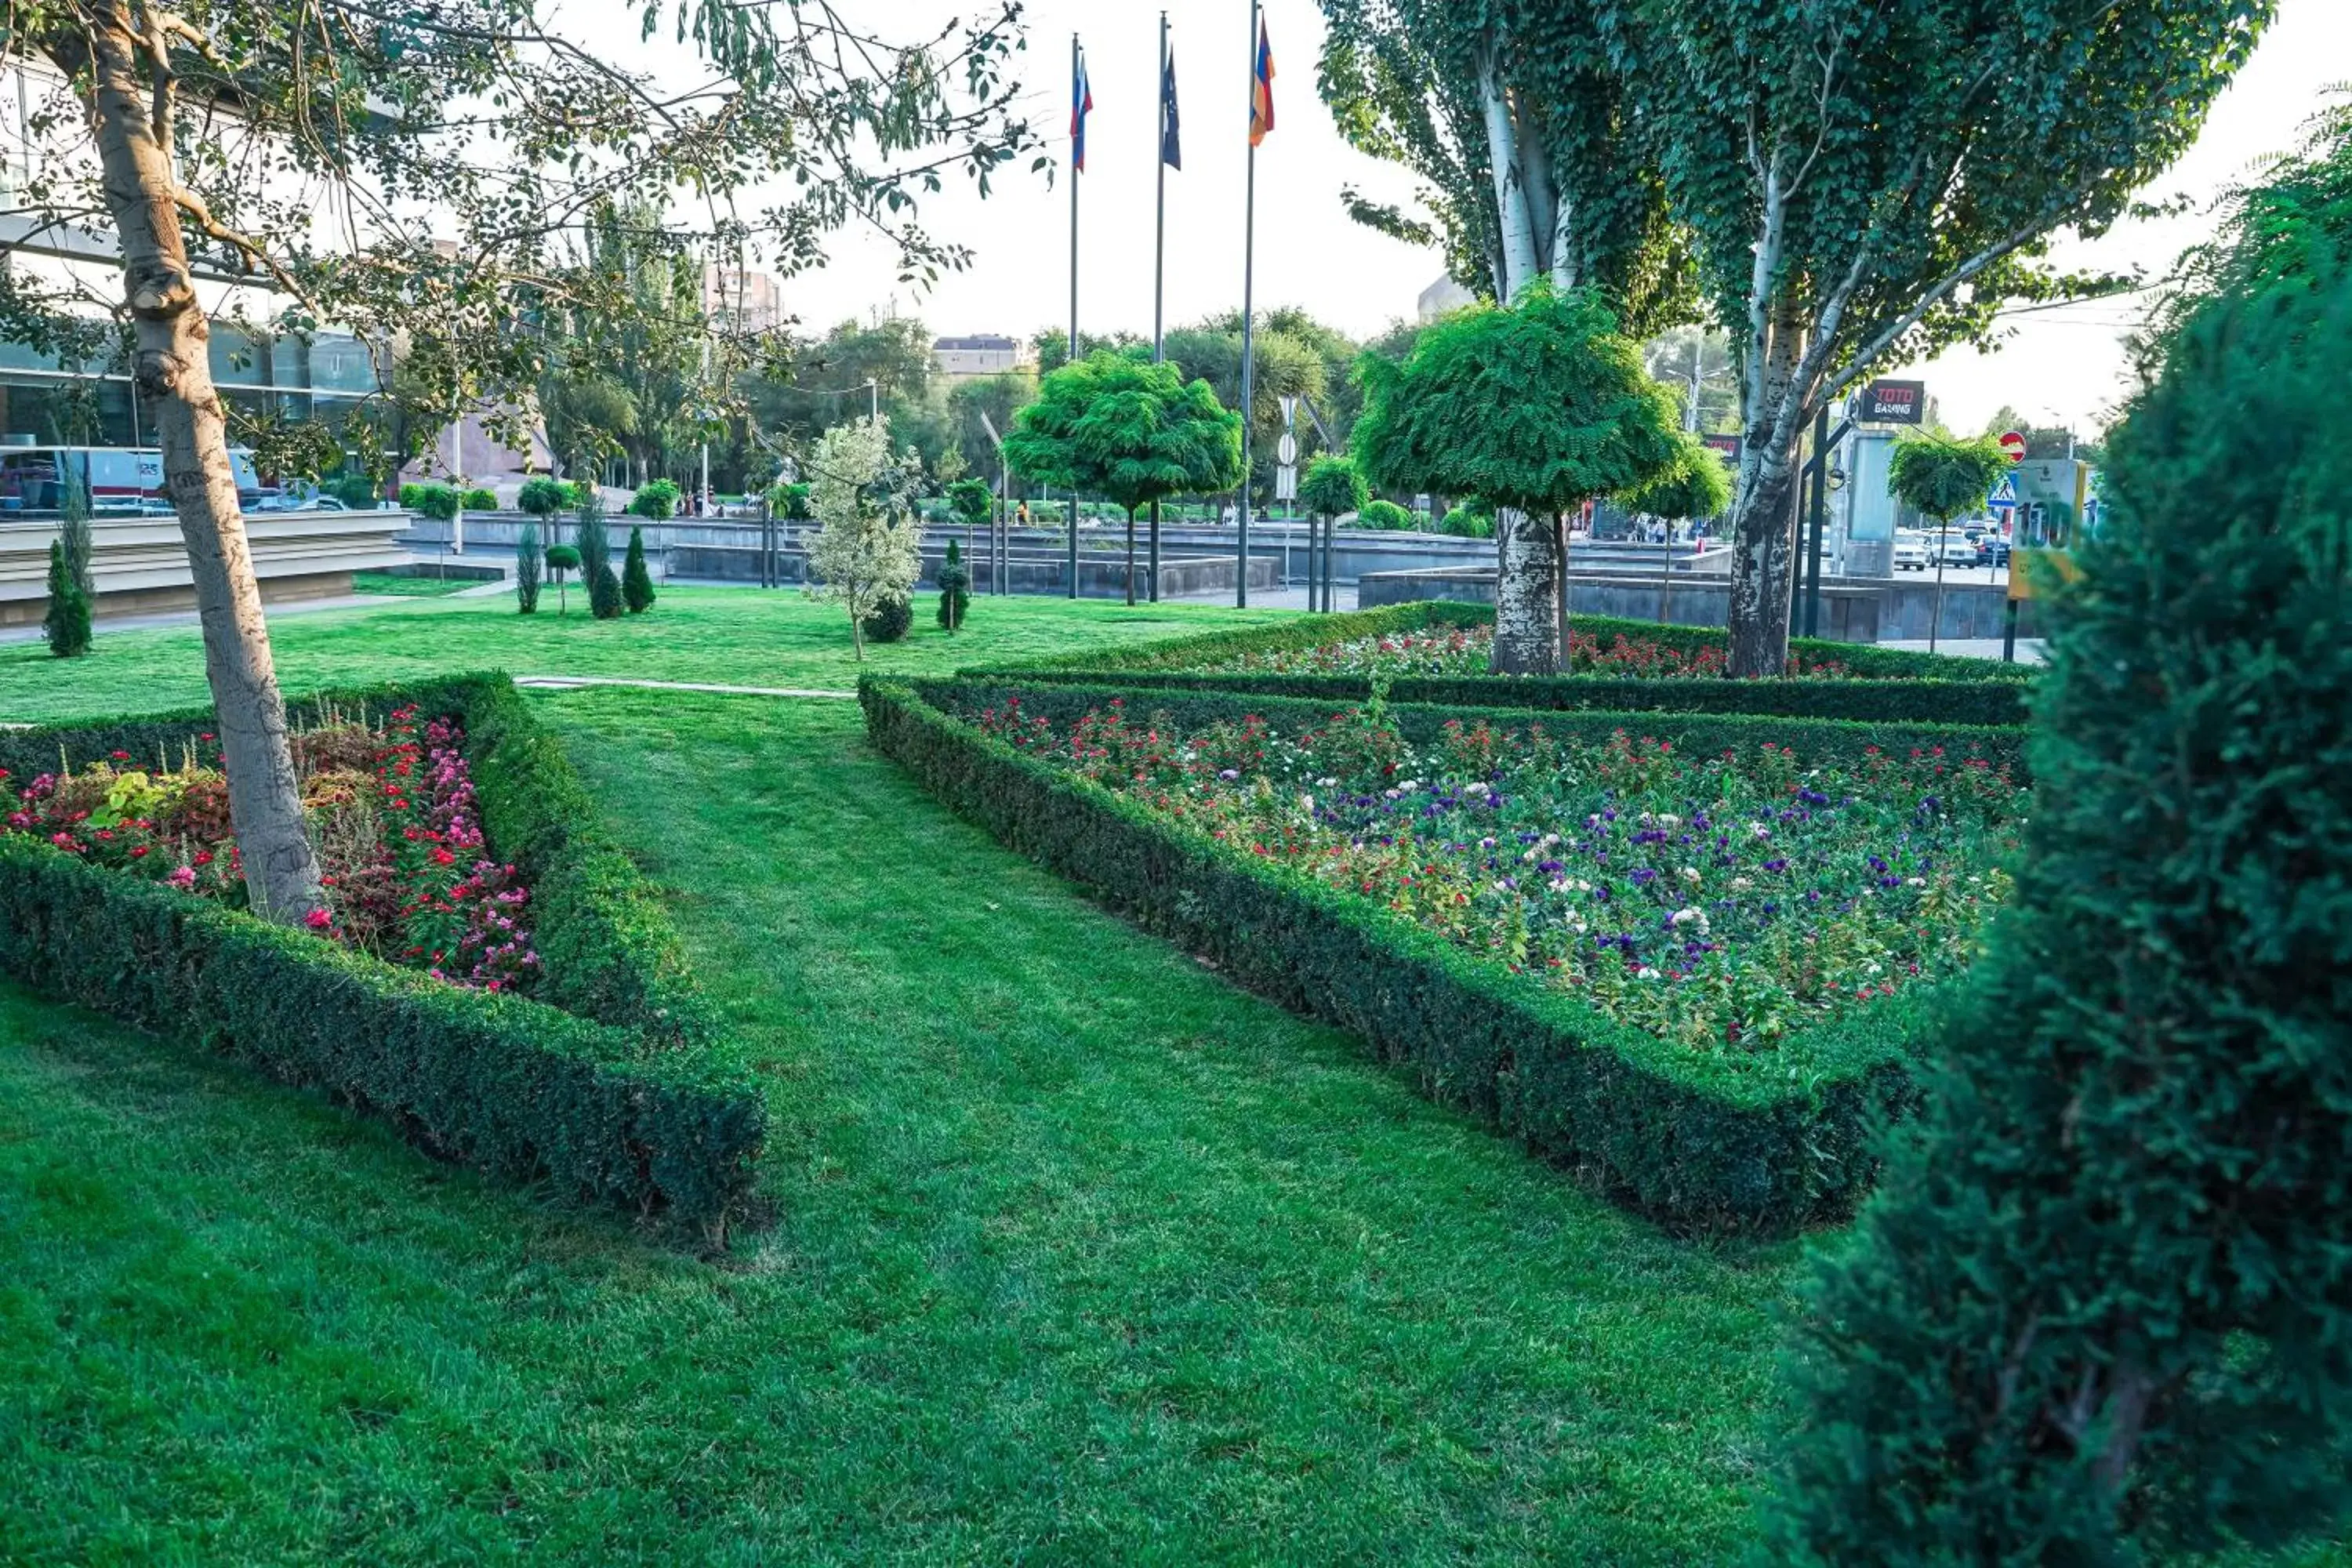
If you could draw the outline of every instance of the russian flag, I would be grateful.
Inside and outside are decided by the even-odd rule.
[[[1083,173],[1086,168],[1086,132],[1087,117],[1094,108],[1083,52],[1078,57],[1074,75],[1070,134],[1073,146],[1073,163],[1076,172]]]

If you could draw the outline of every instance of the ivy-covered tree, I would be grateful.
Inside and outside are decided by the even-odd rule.
[[[1223,408],[1205,380],[1186,381],[1172,362],[1155,364],[1108,351],[1045,376],[1038,401],[1021,411],[1005,440],[1005,457],[1014,471],[1034,481],[1104,497],[1121,506],[1127,516],[1127,604],[1135,604],[1137,511],[1151,506],[1156,543],[1159,503],[1179,494],[1214,494],[1231,488],[1241,479],[1241,416]]]
[[[1939,639],[1946,552],[1941,531],[1954,520],[1984,508],[1994,486],[2011,465],[1995,436],[1965,438],[1937,431],[1921,431],[1896,441],[1891,457],[1888,479],[1892,495],[1938,524],[1935,595],[1931,614],[1929,647],[1933,652]]]
[[[1318,84],[1343,135],[1362,152],[1409,169],[1424,180],[1425,219],[1346,193],[1351,215],[1370,227],[1415,243],[1443,243],[1454,279],[1481,295],[1507,304],[1538,277],[1559,288],[1599,289],[1629,335],[1643,339],[1684,319],[1693,304],[1688,269],[1628,82],[1611,58],[1612,39],[1603,24],[1618,1],[1563,5],[1534,0],[1321,0],[1328,25]]]
[[[2003,306],[2099,289],[2103,279],[2059,275],[2042,261],[2056,230],[2097,235],[2127,211],[2134,194],[2183,152],[2275,9],[2273,0],[1818,0],[1786,5],[1726,5],[1719,0],[1596,0],[1592,7],[1630,83],[1677,220],[1689,228],[1705,298],[1738,348],[1745,437],[1733,507],[1730,671],[1740,676],[1779,672],[1785,659],[1796,567],[1796,494],[1801,445],[1816,416],[1875,366],[1988,338]]]
[[[2352,1500],[2352,438],[2336,397],[2352,344],[2352,224],[2322,226],[2272,208],[2222,271],[2231,291],[2176,315],[2157,349],[2158,374],[2110,441],[2105,528],[2075,553],[2082,579],[2064,592],[2035,705],[2035,802],[2013,897],[1935,1051],[1920,1121],[1897,1141],[1855,1234],[1819,1265],[1794,1360],[1796,1413],[1769,1547],[1772,1563],[2136,1563],[2238,1542],[2267,1547],[2339,1522]]]
[[[1674,396],[1644,374],[1638,346],[1619,333],[1615,315],[1590,290],[1559,291],[1539,279],[1509,309],[1489,306],[1460,312],[1426,331],[1402,367],[1374,354],[1360,362],[1366,405],[1355,430],[1355,445],[1365,473],[1384,489],[1479,497],[1496,507],[1497,620],[1493,662],[1498,674],[1551,674],[1562,666],[1567,515],[1595,497],[1624,493],[1671,469],[1682,452]]]
[[[907,275],[923,276],[967,258],[919,227],[916,201],[958,166],[980,183],[1035,143],[1005,71],[1020,41],[1017,4],[997,4],[932,36],[898,43],[832,5],[773,6],[749,0],[632,0],[644,37],[579,35],[539,0],[467,5],[314,0],[290,6],[206,0],[170,7],[128,0],[22,0],[0,32],[0,60],[50,67],[22,80],[47,96],[23,116],[39,140],[9,198],[14,216],[36,232],[79,231],[102,214],[123,261],[125,287],[115,310],[191,562],[241,862],[255,910],[290,922],[320,907],[320,888],[228,450],[227,409],[210,374],[208,276],[241,283],[233,307],[296,339],[332,324],[381,349],[380,378],[419,437],[477,408],[519,445],[559,344],[575,378],[604,374],[612,332],[559,332],[556,324],[643,321],[641,294],[575,241],[590,213],[694,193],[691,208],[662,209],[667,254],[761,261],[786,273],[822,262],[825,235],[854,220],[896,238]],[[76,301],[14,268],[0,295],[0,331],[36,346],[77,331]]]

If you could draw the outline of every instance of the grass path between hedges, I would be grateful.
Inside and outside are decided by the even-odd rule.
[[[84,1017],[0,994],[0,1558],[28,1561],[1298,1562],[1706,1562],[1739,1538],[1787,1249],[1694,1249],[1622,1217],[1361,1058],[1352,1042],[1243,995],[939,811],[866,747],[847,706],[604,690],[542,700],[664,886],[712,991],[772,1082],[775,1125],[762,1181],[779,1217],[722,1268],[646,1249],[620,1231],[429,1164],[368,1123]]]

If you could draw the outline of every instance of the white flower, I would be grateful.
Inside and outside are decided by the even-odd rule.
[[[1490,786],[1482,782],[1473,782],[1464,787],[1463,794],[1469,798],[1483,798],[1490,793]]]
[[[1311,813],[1315,807],[1315,800],[1311,795],[1302,794],[1298,798],[1298,803],[1301,809]]]
[[[1636,971],[1636,979],[1654,980],[1659,978],[1659,972],[1653,967],[1643,966]]]
[[[1732,881],[1731,886],[1736,890],[1746,890],[1752,886],[1751,879],[1745,877],[1735,877]]]
[[[1923,887],[1927,885],[1925,878],[1914,876],[1906,879],[1906,885],[1914,888]]]
[[[1559,836],[1555,833],[1549,833],[1544,836],[1539,842],[1539,847],[1549,848],[1556,846],[1561,841]]]
[[[1751,825],[1751,830],[1753,837],[1759,839],[1769,839],[1771,836],[1770,828],[1759,823]]]
[[[1671,829],[1678,827],[1683,824],[1679,816],[1672,814],[1659,814],[1655,818],[1656,825],[1663,828]]]
[[[1685,866],[1680,869],[1680,875],[1687,883],[1697,884],[1702,879],[1702,874],[1696,868]]]
[[[1592,884],[1586,880],[1579,879],[1575,881],[1574,886],[1578,891],[1590,893],[1592,889]]]

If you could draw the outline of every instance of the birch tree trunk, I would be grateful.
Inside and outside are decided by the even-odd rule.
[[[1489,160],[1496,191],[1502,266],[1501,302],[1507,305],[1538,272],[1531,208],[1522,177],[1517,135],[1502,83],[1495,50],[1491,45],[1481,51],[1479,85],[1487,131]]]
[[[179,213],[169,142],[169,85],[144,80],[142,44],[118,0],[100,0],[85,10],[93,118],[108,205],[119,235],[134,336],[136,384],[152,414],[166,480],[188,552],[227,780],[233,826],[253,910],[285,924],[298,921],[320,904],[320,871],[307,832],[269,643],[228,452],[224,405],[208,371],[209,324],[196,297]]]
[[[1547,675],[1557,673],[1560,664],[1558,526],[1556,518],[1537,518],[1513,509],[1498,508],[1496,516],[1498,563],[1496,629],[1491,668],[1498,674]]]
[[[1747,410],[1741,479],[1733,518],[1727,673],[1736,678],[1778,676],[1785,669],[1795,565],[1795,532],[1803,388],[1796,384],[1805,342],[1805,322],[1800,310],[1784,300],[1774,309],[1754,399]]]

